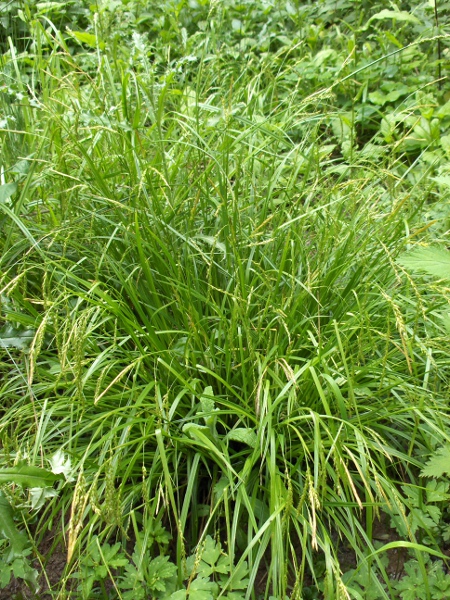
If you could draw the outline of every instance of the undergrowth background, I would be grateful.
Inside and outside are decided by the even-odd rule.
[[[450,3],[337,1],[164,1],[41,2],[22,0],[0,3],[0,158],[0,337],[1,543],[0,587],[23,578],[42,598],[188,598],[192,600],[283,598],[448,598],[450,583],[442,562],[448,541],[449,375],[448,283],[411,272],[398,257],[415,246],[448,245],[450,181],[450,86],[448,80]],[[62,553],[68,558],[56,581],[45,573],[52,553]],[[400,547],[408,554],[394,574],[389,556]]]

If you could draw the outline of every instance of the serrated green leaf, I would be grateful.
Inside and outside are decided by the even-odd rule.
[[[210,565],[214,565],[217,561],[221,555],[221,548],[220,544],[216,543],[211,536],[208,535],[205,540],[205,543],[201,558],[202,560]]]
[[[198,577],[191,582],[189,589],[189,600],[213,600],[213,592],[216,586],[215,584],[208,579],[200,577]]]
[[[166,591],[166,586],[164,580],[169,579],[176,573],[177,569],[176,565],[170,562],[168,556],[157,556],[155,559],[151,560],[148,567],[149,581],[149,586],[151,590]]]
[[[409,520],[410,528],[412,532],[416,532],[418,528],[424,529],[426,531],[432,529],[436,526],[439,521],[441,514],[441,512],[437,506],[431,505],[422,510],[417,508],[411,509]]]
[[[119,583],[119,587],[123,590],[128,590],[123,595],[123,599],[138,600],[144,598],[145,592],[144,579],[144,575],[141,569],[138,570],[135,565],[128,563],[125,568],[126,572],[122,579]]]
[[[245,598],[245,593],[243,592],[236,592],[232,591],[234,592],[229,592],[224,598],[224,600],[244,600]]]
[[[248,566],[246,560],[237,566],[233,571],[231,578],[230,585],[231,590],[236,590],[247,589],[249,581],[248,576]]]
[[[438,481],[434,479],[426,484],[426,488],[427,502],[439,502],[447,500],[450,497],[448,493],[449,483],[448,481]]]
[[[438,478],[444,475],[450,475],[450,444],[446,444],[435,453],[426,464],[426,466],[421,470],[421,475],[425,477],[431,477]]]
[[[43,488],[51,486],[57,480],[63,479],[63,475],[57,474],[45,469],[39,467],[27,466],[17,466],[15,467],[0,469],[0,483],[7,483],[11,482],[25,487],[34,488],[41,487]]]
[[[410,252],[402,254],[398,259],[399,264],[413,271],[421,271],[430,275],[436,276],[440,278],[450,279],[450,252],[444,249],[436,247],[418,247]]]
[[[19,329],[7,324],[0,331],[0,348],[14,348],[22,350],[28,348],[31,344],[35,335],[35,330],[27,329]]]
[[[147,598],[144,586],[134,588],[128,591],[124,592],[122,596],[122,600],[144,600]]]
[[[226,435],[225,439],[230,440],[241,442],[246,444],[252,448],[255,448],[257,443],[257,436],[254,430],[250,428],[237,428],[232,430]]]
[[[112,546],[106,543],[101,546],[101,549],[104,562],[110,567],[114,568],[118,568],[127,564],[128,564],[128,561],[125,557],[120,551],[121,547],[121,543],[117,543]]]
[[[172,538],[171,534],[162,526],[160,522],[153,522],[150,532],[150,538],[154,541],[161,545],[167,545]]]

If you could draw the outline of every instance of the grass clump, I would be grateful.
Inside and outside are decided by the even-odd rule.
[[[50,527],[68,562],[51,592],[56,597],[211,599],[404,597],[385,557],[398,546],[409,550],[428,596],[434,582],[424,553],[443,558],[446,481],[425,482],[421,474],[426,461],[448,438],[447,288],[410,275],[397,258],[410,244],[446,240],[448,126],[447,83],[436,86],[436,64],[425,67],[421,47],[433,56],[436,25],[426,5],[419,2],[411,12],[388,10],[382,2],[355,12],[351,4],[327,14],[324,3],[269,8],[254,2],[248,14],[232,3],[167,4],[143,14],[138,1],[80,7],[24,3],[19,16],[26,33],[3,47],[2,68],[7,85],[2,91],[1,281],[1,455],[4,466],[37,465],[64,475],[65,482],[39,492],[4,486],[10,506],[29,506],[21,515],[32,536],[35,557]],[[393,84],[416,60],[418,73],[397,90]],[[381,547],[374,530],[382,522],[384,528]],[[390,20],[402,23],[396,38]]]

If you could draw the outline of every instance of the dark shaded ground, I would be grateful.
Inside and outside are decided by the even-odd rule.
[[[67,551],[62,542],[58,543],[55,548],[55,538],[56,532],[53,530],[47,533],[39,547],[39,551],[46,575],[42,574],[39,579],[40,589],[38,594],[34,594],[24,581],[13,578],[10,583],[6,588],[0,590],[0,600],[51,600],[55,596],[49,592],[49,584],[51,589],[57,589],[67,562]],[[41,568],[39,561],[35,560],[32,565],[40,572]]]

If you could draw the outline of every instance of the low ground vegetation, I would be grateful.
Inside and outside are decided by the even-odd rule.
[[[0,164],[0,485],[0,586],[8,597],[201,600],[362,599],[442,600],[450,596],[447,552],[450,546],[449,300],[450,86],[448,81],[450,4],[445,2],[223,0],[55,2],[15,1],[1,3]]]

